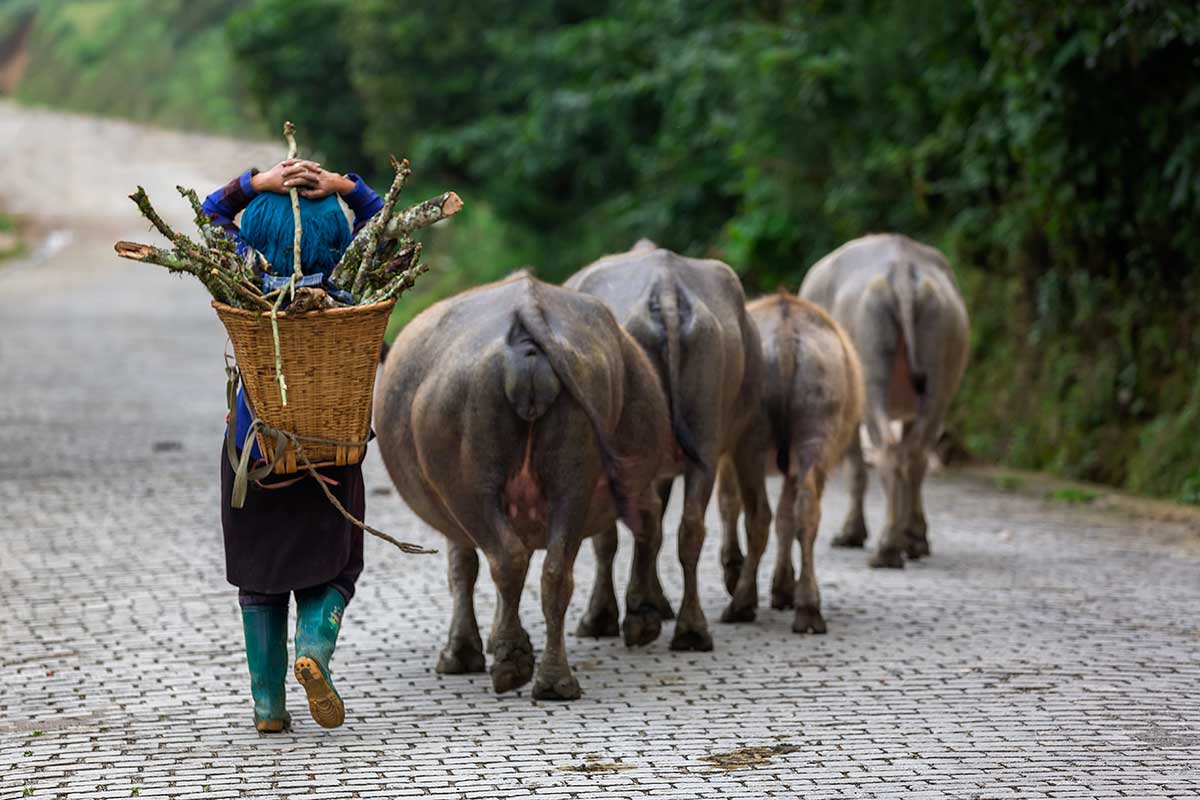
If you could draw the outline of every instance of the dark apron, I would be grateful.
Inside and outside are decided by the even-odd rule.
[[[363,532],[344,518],[331,504],[314,478],[305,474],[301,480],[280,488],[264,488],[252,482],[249,486],[244,506],[237,510],[230,505],[234,475],[223,442],[220,456],[221,482],[221,515],[225,550],[227,580],[245,592],[276,594],[325,584],[339,577],[352,586],[363,568]],[[352,516],[362,520],[365,512],[365,493],[361,465],[343,467],[325,467],[317,471],[336,482],[327,486]],[[272,475],[263,481],[264,485],[285,483],[297,477]]]

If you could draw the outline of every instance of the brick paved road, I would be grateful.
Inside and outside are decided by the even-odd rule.
[[[570,705],[533,704],[527,690],[497,699],[486,676],[440,677],[431,670],[449,619],[441,557],[406,558],[368,540],[368,565],[335,661],[347,708],[346,726],[327,733],[308,721],[299,687],[288,688],[298,725],[292,734],[263,739],[253,732],[235,593],[223,580],[215,480],[222,421],[222,332],[198,287],[111,256],[111,241],[146,231],[122,195],[142,181],[180,223],[188,216],[169,188],[175,181],[214,186],[250,159],[264,163],[273,151],[0,105],[0,196],[8,206],[70,229],[73,239],[56,254],[0,268],[0,670],[0,797],[645,797],[1199,797],[1200,784],[1200,548],[1194,531],[985,490],[961,477],[935,476],[928,491],[936,557],[901,572],[870,572],[861,553],[818,548],[829,635],[795,637],[787,612],[764,611],[752,626],[713,626],[718,649],[710,654],[673,654],[664,642],[631,653],[616,641],[568,641],[585,697]],[[367,467],[370,520],[409,539],[437,545],[439,540],[406,513],[373,454]],[[724,602],[712,534],[703,561],[704,609],[714,620]],[[523,616],[537,646],[542,637],[536,578],[530,578]],[[835,483],[826,504],[827,529],[845,511],[845,490]],[[663,557],[668,594],[680,597],[679,567]],[[485,578],[478,593],[481,620],[491,618],[493,593]],[[592,563],[586,547],[577,574],[585,587]],[[870,520],[877,525],[882,508],[876,488],[871,497]],[[572,626],[586,598],[580,590],[569,613]]]

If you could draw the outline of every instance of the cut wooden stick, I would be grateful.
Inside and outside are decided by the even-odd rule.
[[[214,298],[229,305],[240,307],[240,303],[236,302],[232,284],[223,279],[220,272],[202,260],[194,257],[185,257],[175,252],[145,244],[120,240],[114,247],[115,251],[120,257],[144,263],[150,263],[165,267],[171,272],[186,273],[194,276],[202,282]]]
[[[253,291],[245,286],[242,282],[239,281],[232,284],[232,288],[239,294],[251,301],[254,304],[264,310],[269,310],[273,308],[271,303],[264,299],[262,295]]]
[[[302,277],[301,246],[302,229],[298,190],[293,186],[289,191],[293,213],[294,223],[293,274],[296,281]],[[285,121],[283,131],[288,144],[288,159],[293,159],[297,157],[298,150],[295,138],[295,127],[291,121]],[[294,298],[294,285],[293,283],[292,294]]]
[[[385,236],[394,239],[454,215],[463,208],[463,201],[455,192],[451,191],[417,204],[395,215],[389,222],[385,231]]]
[[[392,298],[414,285],[417,277],[430,269],[426,264],[418,263],[395,278],[379,291],[366,297],[361,301],[363,305],[378,303]]]
[[[199,246],[183,235],[176,232],[165,223],[152,205],[147,194],[142,186],[138,186],[137,191],[128,196],[138,207],[143,216],[165,237],[177,247],[187,249],[195,249]]]
[[[196,192],[179,185],[176,189],[190,204],[203,241],[199,243],[173,230],[155,210],[143,186],[130,196],[145,218],[174,246],[169,249],[133,242],[117,242],[115,250],[122,258],[160,265],[174,272],[185,272],[198,278],[217,301],[247,310],[269,310],[275,347],[275,367],[283,404],[287,405],[286,384],[282,369],[277,316],[288,300],[295,302],[297,285],[304,272],[301,261],[303,232],[298,189],[289,188],[294,224],[293,271],[283,288],[263,293],[259,284],[262,273],[273,270],[258,251],[251,249],[239,256],[237,242],[207,215]],[[348,247],[330,277],[332,284],[350,290],[350,304],[376,303],[395,296],[412,286],[417,277],[429,268],[420,263],[421,247],[409,234],[458,213],[464,204],[455,192],[446,192],[398,212],[396,203],[412,172],[408,162],[391,159],[395,177],[384,199],[383,208],[370,219]],[[294,125],[288,120],[283,127],[290,160],[298,156]],[[314,292],[309,305],[327,305]],[[329,305],[341,304],[330,296]]]
[[[396,199],[411,175],[411,170],[407,160],[397,163],[393,157],[392,162],[395,173],[393,181],[385,197],[383,207],[364,227],[353,240],[332,272],[331,279],[336,285],[351,288],[351,294],[357,296],[352,288],[362,268],[369,264],[380,238],[380,232],[393,212]]]
[[[367,277],[378,265],[377,259],[381,233],[385,228],[394,212],[398,196],[411,175],[411,169],[407,160],[399,162],[391,155],[391,163],[395,172],[394,180],[386,194],[382,208],[363,231],[366,235],[358,271],[352,284],[351,292],[352,296],[361,296],[366,286]]]

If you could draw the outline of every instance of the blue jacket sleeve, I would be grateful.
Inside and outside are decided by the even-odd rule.
[[[342,197],[355,216],[353,232],[357,234],[368,221],[383,208],[383,201],[380,197],[359,175],[348,172],[346,176],[355,182],[355,189]]]
[[[245,256],[248,246],[233,219],[259,194],[252,187],[251,178],[258,170],[250,169],[207,196],[202,206],[202,210],[215,223],[224,229],[229,236],[236,244],[239,255]]]

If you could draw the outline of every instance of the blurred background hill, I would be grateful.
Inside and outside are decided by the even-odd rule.
[[[1089,3],[976,0],[758,2],[409,0],[0,0],[0,91],[31,102],[249,138],[272,137],[285,116],[331,167],[380,175],[391,152],[411,158],[424,184],[408,195],[455,187],[469,203],[466,212],[433,233],[433,272],[402,306],[397,325],[434,299],[529,263],[551,281],[644,235],[681,252],[721,257],[738,270],[751,293],[798,286],[808,265],[844,241],[870,231],[896,230],[942,247],[953,261],[973,318],[972,361],[954,415],[954,430],[977,457],[1200,504],[1200,40],[1200,6],[1190,0],[1098,0]]]

